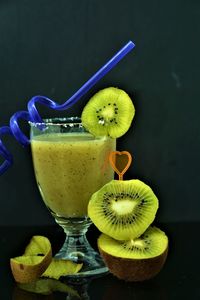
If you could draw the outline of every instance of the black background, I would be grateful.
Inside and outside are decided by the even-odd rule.
[[[160,207],[157,217],[158,222],[196,221],[200,220],[199,181],[200,151],[200,128],[199,124],[200,94],[199,88],[200,48],[199,36],[200,4],[199,0],[137,1],[126,0],[122,1],[107,0],[99,1],[85,0],[65,1],[41,0],[29,1],[24,0],[12,1],[0,1],[0,125],[6,125],[14,112],[26,109],[27,102],[33,96],[38,94],[45,95],[61,103],[67,99],[116,52],[129,40],[133,40],[137,47],[99,82],[73,107],[67,111],[56,113],[44,108],[38,108],[42,116],[60,116],[79,115],[90,96],[100,89],[109,86],[117,86],[127,91],[132,98],[136,109],[136,114],[131,128],[127,134],[118,140],[118,149],[131,151],[134,159],[132,166],[125,179],[138,178],[152,186],[160,201]],[[1,216],[0,225],[47,225],[55,223],[41,200],[34,178],[29,148],[22,148],[13,138],[3,137],[4,141],[14,156],[14,165],[0,179]],[[22,122],[22,127],[28,135],[28,126]]]

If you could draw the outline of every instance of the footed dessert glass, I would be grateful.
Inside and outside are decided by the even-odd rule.
[[[108,271],[99,255],[90,245],[86,237],[86,233],[92,221],[87,217],[87,206],[91,195],[114,177],[113,171],[108,163],[108,154],[116,149],[116,140],[105,137],[94,137],[83,128],[80,118],[76,117],[70,118],[59,118],[45,119],[44,124],[34,123],[30,123],[31,127],[31,148],[36,181],[43,200],[57,223],[63,228],[66,235],[66,239],[63,246],[54,258],[67,259],[77,263],[84,263],[80,272],[69,277],[77,278],[91,276],[105,273]]]

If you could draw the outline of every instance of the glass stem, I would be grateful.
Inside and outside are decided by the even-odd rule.
[[[90,245],[86,237],[86,233],[90,224],[86,226],[81,228],[81,231],[80,229],[66,226],[62,226],[66,234],[66,238],[64,243],[58,254],[57,253],[56,258],[68,259],[73,261],[77,263],[83,262],[84,261],[84,257],[89,250],[91,251],[93,250]]]
[[[62,247],[59,252],[54,257],[58,259],[63,259],[72,261],[76,263],[81,263],[82,267],[78,274],[79,276],[96,275],[109,272],[103,261],[99,253],[94,250],[89,243],[86,236],[87,231],[92,222],[87,218],[66,220],[58,217],[56,219],[57,223],[61,226],[66,234],[66,238],[64,243]]]

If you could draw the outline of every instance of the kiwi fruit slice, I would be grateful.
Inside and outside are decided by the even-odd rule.
[[[120,279],[127,281],[142,281],[150,279],[159,273],[163,266],[165,262],[167,256],[168,250],[168,239],[164,232],[159,229],[160,228],[150,226],[139,238],[129,240],[125,241],[119,241],[112,238],[105,234],[101,234],[98,240],[98,247],[101,254],[107,266],[112,274],[116,276]]]
[[[24,255],[13,258],[10,259],[10,264],[12,272],[13,275],[16,282],[22,283],[26,283],[31,282],[37,279],[47,268],[51,262],[52,258],[52,250],[51,245],[49,239],[43,236],[33,236],[25,250]]]
[[[118,240],[125,240],[134,239],[140,236],[149,226],[154,220],[158,207],[158,200],[151,188],[142,181],[134,179],[135,180],[113,180],[106,184],[102,188],[92,195],[88,205],[88,215],[97,228],[102,232]]]
[[[109,136],[113,138],[117,138],[125,134],[128,130],[130,126],[135,113],[135,109],[131,99],[128,94],[124,91],[120,89],[114,87],[110,87],[99,91],[91,98],[84,108],[81,117],[83,126],[92,134],[95,136]]]

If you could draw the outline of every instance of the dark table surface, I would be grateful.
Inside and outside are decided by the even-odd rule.
[[[200,223],[170,223],[168,224],[159,224],[159,227],[166,232],[169,237],[170,244],[169,249],[169,254],[165,265],[161,272],[153,279],[142,283],[129,283],[119,280],[110,274],[92,280],[76,288],[85,292],[85,299],[105,300],[110,299],[122,299],[126,300],[131,299],[135,300],[152,299],[156,300],[175,299],[200,299],[200,257],[198,245],[198,236],[200,227]],[[50,296],[46,296],[20,291],[13,279],[9,265],[9,258],[21,255],[25,247],[28,243],[32,235],[36,235],[40,234],[48,237],[52,243],[52,247],[55,252],[61,247],[64,240],[64,234],[58,225],[46,227],[0,227],[0,251],[1,255],[0,272],[0,299],[4,300],[14,300],[57,299],[72,299],[61,293],[55,292]],[[96,246],[96,238],[98,233],[92,226],[88,233],[88,238],[95,249]]]

